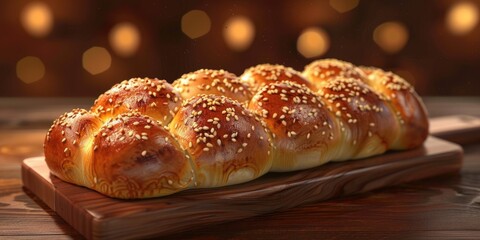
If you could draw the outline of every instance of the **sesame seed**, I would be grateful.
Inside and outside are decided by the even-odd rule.
[[[237,152],[237,153],[241,153],[243,150],[243,148],[239,148]]]
[[[206,152],[210,150],[209,149],[208,147],[204,147],[206,148],[202,148],[204,149],[202,150]]]
[[[145,150],[140,154],[145,157],[147,155],[147,151]]]
[[[64,138],[60,141],[63,143],[65,143],[66,142],[66,138]]]

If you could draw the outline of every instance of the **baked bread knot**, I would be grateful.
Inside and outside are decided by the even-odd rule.
[[[255,94],[248,107],[265,121],[267,127],[271,132],[275,148],[273,165],[271,171],[290,171],[309,168],[323,164],[331,159],[332,148],[339,144],[340,133],[334,117],[326,107],[322,100],[312,91],[304,85],[300,85],[294,82],[288,81],[282,81],[265,85]]]
[[[365,72],[367,77],[363,80],[377,92],[384,97],[389,105],[397,121],[399,128],[399,133],[396,140],[392,144],[392,149],[409,149],[420,145],[424,142],[428,135],[428,131],[424,130],[429,128],[429,125],[427,111],[423,103],[413,87],[405,80],[399,76],[391,72],[386,72],[380,69],[371,67],[360,67]]]
[[[240,76],[241,80],[249,85],[254,93],[259,90],[263,86],[272,83],[284,81],[290,81],[302,85],[304,85],[313,90],[316,90],[315,86],[313,85],[303,77],[301,73],[291,68],[276,64],[275,65],[269,64],[259,64],[259,65],[249,68]]]
[[[251,97],[251,93],[248,85],[241,82],[236,75],[227,71],[223,70],[200,69],[200,70],[183,75],[173,83],[174,88],[179,92],[184,99],[189,99],[201,94],[213,94],[219,96],[224,96],[236,100],[241,103],[248,103]]]
[[[171,194],[188,188],[194,184],[194,175],[192,167],[187,155],[167,129],[160,121],[136,112],[122,113],[105,123],[93,139],[93,153],[91,159],[83,159],[87,169],[91,169],[85,175],[92,184],[92,188],[106,195],[119,198],[144,198]]]
[[[196,183],[198,187],[217,187],[250,181],[262,175],[271,169],[273,156],[272,152],[273,148],[268,131],[259,119],[241,104],[239,102],[223,96],[211,95],[199,95],[185,102],[170,124],[169,127],[172,134],[183,148],[187,151],[191,159],[196,175]]]
[[[394,114],[389,107],[384,98],[367,85],[360,80],[354,78],[336,77],[320,84],[319,95],[327,105],[327,108],[333,113],[340,128],[341,143],[336,150],[336,157],[331,161],[335,161],[367,157],[383,153],[388,149],[398,136],[398,125],[395,119]]]
[[[182,99],[169,83],[164,80],[160,80],[156,78],[132,78],[115,85],[103,94],[95,101],[91,111],[97,113],[105,122],[122,113],[127,113],[134,110],[140,113],[150,116],[164,124],[168,124],[171,120],[182,103]]]
[[[88,111],[84,109],[73,109],[72,111],[64,114],[54,121],[47,133],[44,142],[44,151],[46,162],[50,170],[54,175],[67,182],[79,184],[85,186],[91,186],[87,176],[91,171],[86,166],[91,159],[93,148],[92,143],[94,136],[98,130],[103,125],[103,121],[99,118],[97,114]]]
[[[306,66],[303,72],[303,76],[313,85],[317,87],[317,89],[321,87],[322,82],[328,81],[333,78],[340,77],[359,79],[363,79],[367,76],[357,67],[351,63],[344,61],[336,59],[320,59],[322,60],[317,60],[311,63]]]

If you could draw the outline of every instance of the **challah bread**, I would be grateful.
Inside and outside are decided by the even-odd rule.
[[[202,69],[183,75],[172,84],[176,91],[178,91],[185,100],[201,94],[212,94],[220,96],[225,96],[238,101],[241,103],[248,103],[251,97],[251,93],[247,84],[242,83],[235,74],[222,70]]]
[[[277,64],[274,65],[270,64],[260,64],[253,67],[248,68],[240,77],[241,81],[246,83],[249,85],[253,92],[257,92],[262,86],[279,81],[287,80],[301,85],[305,85],[309,88],[315,90],[315,87],[308,81],[303,77],[301,73],[289,67]]]
[[[332,148],[340,144],[339,140],[340,134],[338,125],[335,121],[334,115],[327,109],[321,99],[317,96],[307,87],[290,81],[279,81],[264,86],[256,93],[249,104],[249,108],[258,115],[262,117],[272,134],[273,142],[275,147],[274,152],[274,158],[271,171],[290,171],[309,168],[317,166],[330,160],[335,156],[331,156]]]
[[[339,161],[366,157],[382,153],[390,149],[406,149],[416,147],[422,144],[428,133],[427,115],[422,102],[410,84],[392,73],[375,68],[357,67],[350,63],[333,59],[315,61],[308,65],[302,73],[280,65],[263,64],[246,70],[240,78],[224,70],[199,70],[182,76],[171,85],[162,79],[136,78],[117,84],[98,98],[90,110],[75,109],[54,121],[45,138],[44,148],[46,161],[52,174],[65,181],[90,188],[111,197],[130,199],[164,196],[190,188],[210,188],[230,185],[249,181],[259,177],[269,171],[291,171],[315,167],[330,161]]]
[[[249,181],[258,177],[269,171],[272,164],[272,146],[269,134],[263,126],[261,121],[248,110],[243,107],[239,102],[223,96],[209,95],[199,95],[185,102],[180,110],[169,125],[170,130],[180,144],[190,155],[196,176],[196,187],[215,187],[229,185]]]

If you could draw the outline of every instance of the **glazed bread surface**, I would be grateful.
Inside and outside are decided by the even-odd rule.
[[[426,110],[421,99],[409,83],[394,73],[371,67],[357,67],[351,63],[335,59],[325,59],[312,62],[301,72],[282,65],[262,64],[247,69],[240,77],[225,70],[203,69],[183,75],[171,84],[166,81],[153,78],[134,78],[120,82],[97,98],[90,110],[76,109],[64,114],[55,120],[45,137],[44,148],[46,162],[53,175],[65,181],[92,189],[110,197],[128,199],[137,199],[164,196],[194,188],[212,188],[238,184],[254,180],[269,172],[289,172],[316,167],[329,162],[363,158],[380,154],[392,149],[403,150],[421,146],[428,135],[428,120]]]

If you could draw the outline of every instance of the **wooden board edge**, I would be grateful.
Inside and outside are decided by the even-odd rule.
[[[25,188],[26,188],[33,193],[38,197],[50,208],[56,212],[55,203],[55,191],[54,186],[36,171],[32,169],[32,163],[36,162],[40,159],[43,159],[43,157],[34,157],[32,158],[28,158],[22,161],[21,168],[22,181]]]
[[[432,118],[430,120],[430,126],[429,130],[430,134],[448,141],[464,145],[476,142],[480,140],[480,118],[475,116],[465,115],[451,115],[447,116],[444,116]]]

